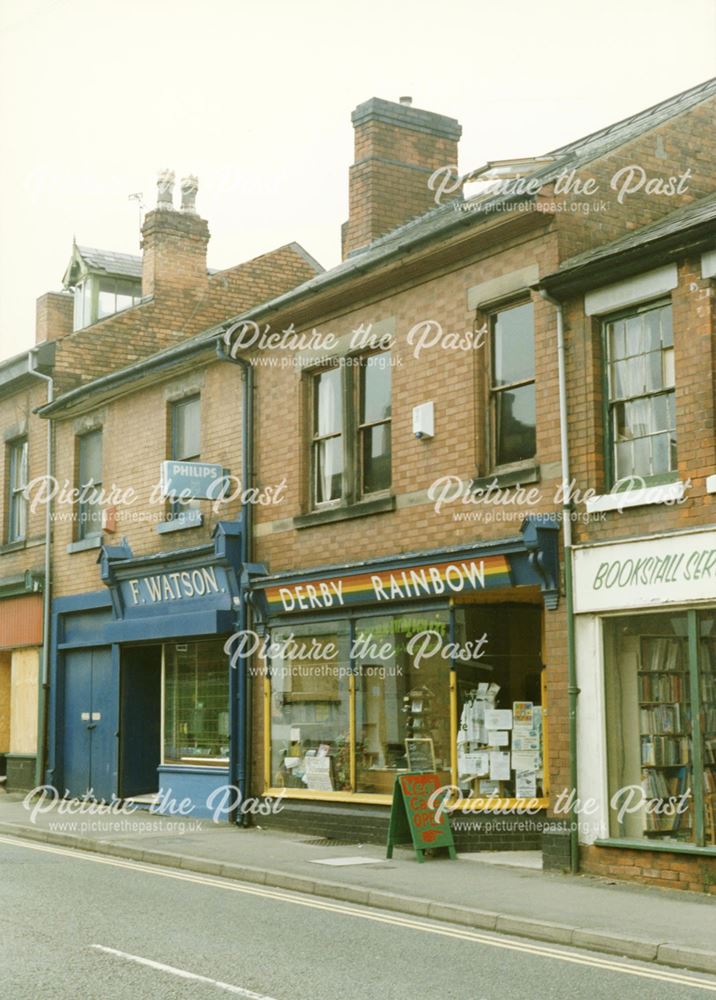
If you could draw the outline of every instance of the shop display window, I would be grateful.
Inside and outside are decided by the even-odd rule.
[[[275,786],[329,792],[350,790],[350,779],[349,631],[348,622],[300,626],[273,630],[271,666],[271,765],[272,781]]]
[[[609,619],[604,622],[605,675],[610,822],[609,831],[612,837],[643,839],[666,845],[673,841],[715,846],[714,807],[716,800],[716,612],[709,610],[701,612],[662,612]]]
[[[441,654],[449,633],[449,619],[447,610],[422,614],[387,615],[357,619],[355,633],[356,715],[356,756],[357,788],[359,792],[392,794],[396,772],[415,768],[415,760],[439,771],[450,771],[450,751],[449,661]]]
[[[340,621],[277,627],[270,631],[269,677],[266,690],[270,748],[266,771],[267,786],[312,792],[391,796],[397,774],[408,771],[436,771],[448,785],[458,785],[463,799],[540,799],[545,797],[541,640],[541,606],[528,604],[464,604],[451,608],[415,608],[395,613],[358,615]]]
[[[470,799],[542,798],[545,794],[542,689],[542,668],[540,652],[541,608],[524,604],[475,605],[456,607],[455,616],[456,641],[465,654],[456,662],[457,704],[457,783],[464,797]]]
[[[227,766],[229,754],[229,683],[227,658],[223,648],[223,640],[165,644],[164,652],[164,763]]]

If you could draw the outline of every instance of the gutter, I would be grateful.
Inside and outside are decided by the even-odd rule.
[[[38,695],[38,726],[35,780],[35,786],[44,785],[44,768],[47,751],[47,710],[49,691],[49,680],[51,605],[51,548],[52,504],[49,498],[45,508],[44,586],[43,591],[43,635],[40,680]],[[44,379],[47,384],[47,405],[51,405],[54,398],[54,377],[38,370],[38,352],[36,347],[29,352],[28,361],[28,370],[31,375]],[[49,480],[53,476],[54,458],[54,426],[49,422],[47,429],[46,474]]]
[[[229,770],[230,784],[238,786],[241,800],[230,810],[230,821],[244,827],[251,826],[251,816],[242,810],[239,816],[238,808],[249,794],[251,775],[251,733],[252,723],[251,700],[252,693],[249,672],[249,657],[241,655],[238,666],[230,666],[229,684],[230,716],[230,733],[236,737],[230,739]],[[242,404],[242,436],[241,479],[243,491],[249,490],[253,477],[253,412],[254,369],[250,362],[240,357],[234,357],[225,352],[223,340],[216,341],[216,354],[219,360],[239,365],[242,370],[243,389]],[[243,578],[246,565],[251,561],[252,547],[252,506],[249,500],[242,502],[242,526],[240,546]],[[237,631],[244,631],[250,623],[250,611],[246,595],[242,586],[236,624]]]
[[[567,422],[567,401],[563,305],[540,287],[541,297],[556,308],[560,433],[560,446],[562,473],[563,514],[562,518],[567,614],[568,699],[570,783],[570,872],[575,875],[579,870],[579,850],[577,800],[578,770],[577,747],[577,700],[580,692],[577,685],[573,579],[572,507]]]

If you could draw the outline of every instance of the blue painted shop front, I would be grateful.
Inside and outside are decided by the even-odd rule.
[[[101,547],[98,561],[105,589],[54,601],[52,620],[52,650],[47,782],[71,797],[89,796],[103,800],[140,798],[158,812],[173,812],[181,802],[191,802],[190,816],[214,816],[217,805],[231,797],[220,790],[235,783],[238,750],[236,680],[223,645],[234,630],[240,608],[241,522],[220,522],[210,544],[146,556],[134,556],[127,543]],[[229,818],[225,808],[220,818]]]

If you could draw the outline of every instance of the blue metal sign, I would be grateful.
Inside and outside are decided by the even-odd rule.
[[[226,491],[228,484],[228,470],[218,464],[169,460],[161,463],[161,483],[163,496],[176,500],[203,499],[216,500],[221,498]]]

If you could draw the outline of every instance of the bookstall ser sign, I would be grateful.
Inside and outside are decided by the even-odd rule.
[[[448,818],[443,810],[439,809],[440,802],[436,793],[442,786],[442,781],[438,773],[411,773],[397,776],[394,787],[386,857],[391,859],[394,845],[412,843],[419,862],[423,863],[425,851],[440,848],[447,848],[451,859],[456,859],[456,854],[452,833]]]
[[[712,599],[716,585],[716,531],[682,533],[665,537],[574,550],[576,587],[575,610],[580,613]]]

